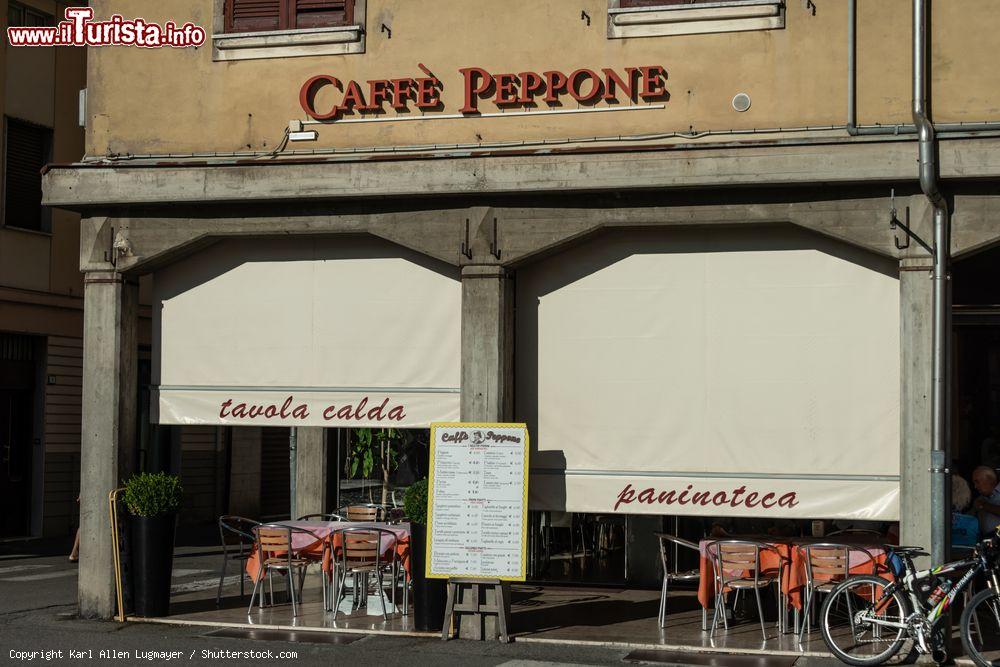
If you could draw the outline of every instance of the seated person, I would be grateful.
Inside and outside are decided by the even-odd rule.
[[[968,484],[962,476],[952,475],[952,522],[951,537],[952,545],[965,547],[974,545],[978,541],[979,533],[979,520],[974,516],[964,513],[971,501],[971,491]]]
[[[981,533],[985,535],[994,532],[1000,523],[1000,488],[996,471],[988,466],[979,466],[973,472],[972,479],[974,488],[982,495],[973,501],[972,506],[980,521]]]

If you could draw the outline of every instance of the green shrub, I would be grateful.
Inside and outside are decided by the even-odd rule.
[[[129,511],[134,515],[146,517],[154,517],[174,513],[180,508],[183,492],[179,477],[162,472],[158,473],[143,473],[135,475],[126,481],[124,499]]]
[[[407,488],[404,498],[404,509],[409,520],[413,523],[427,525],[428,491],[428,480],[424,479],[416,482]]]

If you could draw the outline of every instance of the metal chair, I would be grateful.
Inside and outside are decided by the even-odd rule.
[[[655,532],[659,540],[660,553],[663,572],[663,576],[658,620],[660,629],[666,627],[666,613],[669,583],[688,583],[700,581],[700,569],[695,569],[681,572],[677,570],[676,550],[674,560],[674,567],[671,571],[669,552],[672,545],[676,547],[683,547],[699,553],[699,548],[697,544],[671,534]],[[702,626],[703,630],[707,628],[707,609],[702,608]]]
[[[322,521],[339,522],[348,520],[341,515],[332,513],[314,513],[301,516],[297,519],[300,521]]]
[[[864,537],[870,537],[880,541],[885,539],[884,535],[878,531],[873,529],[857,528],[848,528],[829,533],[827,537],[859,536]]]
[[[804,590],[803,618],[798,633],[798,641],[801,645],[804,634],[811,629],[811,611],[814,605],[814,599],[817,593],[829,593],[841,581],[849,576],[851,568],[850,555],[852,551],[862,553],[872,565],[871,574],[876,574],[877,561],[872,552],[862,547],[830,542],[805,545],[797,547],[803,559],[806,578]]]
[[[385,515],[385,509],[382,505],[368,503],[370,504],[366,504],[352,505],[338,510],[339,514],[346,517],[348,521],[359,521],[378,522],[383,520]]]
[[[592,541],[594,554],[612,552],[616,544],[625,545],[625,515],[594,515],[591,520],[591,525],[593,529],[593,537]],[[616,535],[620,537],[620,541],[616,540]]]
[[[564,531],[568,541],[568,555],[570,572],[576,567],[576,559],[581,559],[581,570],[583,570],[587,557],[592,555],[592,551],[588,551],[586,538],[584,530],[585,516],[573,513],[552,510],[541,513],[540,517],[539,534],[541,547],[540,552],[540,568],[541,572],[547,572],[553,560],[553,546],[555,542],[553,532],[557,530]],[[578,537],[580,550],[576,550],[577,542]],[[560,540],[561,545],[566,543]]]
[[[253,527],[259,525],[259,522],[243,517],[231,515],[219,517],[219,526],[220,538],[223,550],[223,560],[217,593],[217,606],[221,606],[221,595],[229,561],[234,560],[240,564],[240,597],[242,598],[245,594],[244,582],[246,577],[245,570],[245,564],[251,553],[255,540],[252,531]],[[237,542],[231,545],[227,538],[227,532],[230,537],[235,536]],[[238,551],[230,554],[230,548],[238,546]]]
[[[334,550],[333,593],[330,597],[335,621],[339,612],[339,604],[346,595],[346,579],[348,574],[353,576],[352,590],[353,594],[352,608],[359,608],[358,592],[363,590],[366,597],[369,585],[368,577],[372,575],[376,576],[384,620],[388,620],[387,605],[385,594],[384,573],[387,566],[391,568],[393,578],[392,603],[395,610],[396,575],[398,571],[397,545],[397,536],[391,531],[379,528],[342,528],[330,536],[330,548],[333,550],[336,536],[340,536],[339,553]],[[383,560],[383,553],[390,550],[392,554],[391,564]]]
[[[399,523],[407,520],[405,509],[401,507],[391,507],[386,509],[384,520],[390,523]]]
[[[264,593],[262,583],[266,575],[272,604],[273,606],[273,584],[270,573],[274,570],[282,571],[286,574],[293,610],[293,617],[297,616],[297,610],[295,584],[295,575],[299,576],[299,594],[300,598],[306,568],[316,560],[305,557],[296,551],[293,542],[293,534],[306,534],[327,548],[325,540],[309,530],[281,524],[265,524],[253,527],[261,569],[252,593],[248,614],[252,611],[255,596],[260,587],[260,608],[263,609]],[[324,606],[326,602],[326,583],[324,574],[323,581]]]
[[[779,552],[772,545],[746,540],[720,540],[707,544],[707,552],[712,559],[716,586],[716,595],[711,634],[715,631],[721,613],[724,627],[728,630],[728,623],[725,613],[725,596],[727,588],[737,592],[753,590],[756,598],[758,613],[763,639],[767,639],[763,615],[763,606],[760,593],[762,588],[766,588],[777,582],[780,586],[783,562]],[[762,551],[772,551],[779,559],[779,567],[777,575],[766,575],[761,573],[760,556]],[[779,625],[783,616],[782,604],[784,599],[779,590]]]

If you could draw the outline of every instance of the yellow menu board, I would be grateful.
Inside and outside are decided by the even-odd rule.
[[[514,423],[432,423],[431,430],[426,576],[430,578],[475,578],[524,581],[526,576],[529,442],[527,425]]]

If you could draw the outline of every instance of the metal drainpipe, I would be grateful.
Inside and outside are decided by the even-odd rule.
[[[289,436],[289,459],[290,481],[290,519],[293,520],[297,518],[296,501],[297,465],[297,428],[291,426]]]
[[[935,133],[927,113],[927,53],[928,16],[926,0],[913,0],[913,120],[919,136],[919,177],[921,189],[934,208],[933,221],[933,346],[931,476],[931,555],[934,564],[946,563],[947,554],[946,495],[947,469],[946,450],[948,345],[950,297],[948,267],[950,236],[950,222],[948,205],[939,188]]]
[[[856,59],[857,39],[856,35],[857,21],[857,0],[848,0],[848,90],[848,104],[846,128],[851,136],[856,136],[858,132],[856,121]]]

